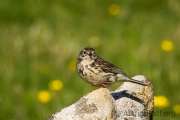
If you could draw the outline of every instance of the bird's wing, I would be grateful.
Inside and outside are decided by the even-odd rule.
[[[108,72],[116,74],[124,74],[122,75],[127,76],[123,71],[114,65],[106,61],[99,57],[100,58],[95,59],[97,60],[97,63],[99,63],[99,67],[101,67],[101,68],[104,72]]]

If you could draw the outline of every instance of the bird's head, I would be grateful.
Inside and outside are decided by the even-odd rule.
[[[97,57],[95,53],[95,50],[92,48],[89,47],[85,48],[80,52],[79,57],[84,60],[87,60],[92,61],[96,59]]]

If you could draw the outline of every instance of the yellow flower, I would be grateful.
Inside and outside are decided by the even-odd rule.
[[[164,51],[169,52],[173,50],[174,46],[172,42],[173,41],[167,40],[163,40],[161,43],[161,49]]]
[[[168,99],[164,96],[154,96],[154,106],[157,107],[161,108],[166,107],[170,104],[169,103]]]
[[[74,60],[72,61],[68,64],[68,68],[72,71],[75,71],[76,69],[76,61]]]
[[[119,14],[120,10],[120,6],[117,4],[112,4],[108,7],[110,8],[108,9],[110,14],[112,15],[116,15]]]
[[[90,38],[89,41],[90,46],[95,47],[97,47],[99,45],[100,39],[98,37],[94,36]]]
[[[50,101],[51,97],[50,93],[48,91],[44,90],[40,91],[39,91],[37,95],[38,100],[43,103],[46,103]]]
[[[43,74],[49,74],[50,72],[50,66],[46,64],[42,66],[41,65],[40,72]]]
[[[62,81],[58,80],[52,80],[49,84],[49,88],[52,90],[56,91],[60,91],[63,87],[63,85]]]
[[[173,110],[175,113],[180,114],[180,104],[176,104],[173,108]]]

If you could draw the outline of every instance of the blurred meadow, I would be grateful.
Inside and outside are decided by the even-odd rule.
[[[77,75],[75,66],[77,57],[80,51],[87,46],[95,48],[98,55],[119,67],[132,77],[140,74],[149,78],[154,86],[155,104],[155,109],[154,120],[164,119],[165,120],[180,120],[180,47],[178,47],[180,44],[180,0],[158,0],[136,1],[138,0],[124,1],[115,0],[107,1],[82,1],[68,0],[64,1],[52,0],[20,0],[16,1],[10,0],[1,0],[0,5],[0,87],[0,119],[5,120],[38,120],[45,119],[55,112],[59,111],[63,108],[68,106],[80,99],[84,95],[98,88],[93,87],[85,82]],[[116,83],[109,88],[110,92],[114,90],[123,83]],[[159,110],[162,114],[156,114]]]

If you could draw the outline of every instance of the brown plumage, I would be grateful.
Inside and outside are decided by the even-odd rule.
[[[105,60],[100,57],[96,55],[95,50],[92,48],[86,47],[88,48],[84,48],[80,53],[78,57],[78,60],[76,66],[77,71],[80,77],[86,81],[87,82],[94,86],[107,87],[113,83],[116,82],[131,82],[142,85],[148,85],[140,81],[129,78],[123,71],[114,65]]]

